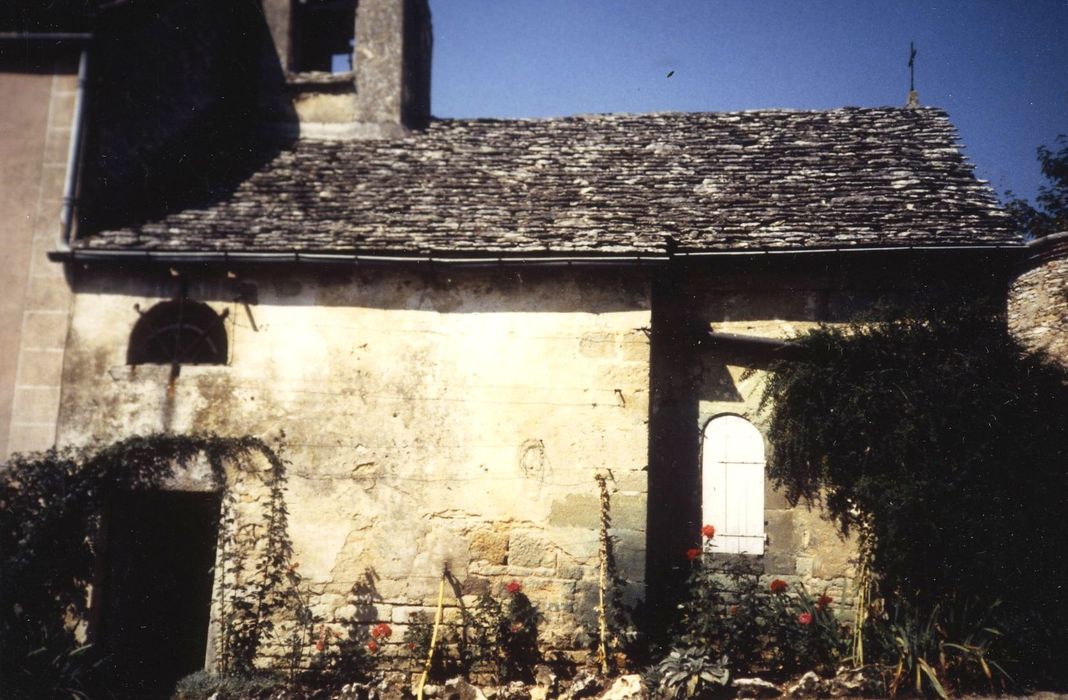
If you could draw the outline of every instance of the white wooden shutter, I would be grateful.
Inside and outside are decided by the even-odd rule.
[[[716,529],[713,545],[714,551],[730,553],[762,554],[764,549],[764,443],[760,432],[748,421],[738,416],[724,415],[710,421],[704,430],[702,476],[703,503],[702,524],[712,524]]]

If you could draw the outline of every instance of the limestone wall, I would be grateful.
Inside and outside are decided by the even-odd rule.
[[[714,332],[766,338],[788,339],[820,324],[840,324],[866,317],[928,293],[957,289],[958,293],[976,297],[983,290],[1003,288],[997,265],[944,261],[938,258],[911,258],[888,256],[840,256],[834,261],[814,259],[792,266],[767,264],[725,266],[688,277],[686,296],[694,309],[695,333]],[[761,561],[767,579],[778,578],[803,583],[812,594],[826,590],[837,601],[850,599],[855,568],[856,540],[841,538],[831,523],[824,519],[818,507],[810,508],[803,504],[793,507],[765,481],[765,553]],[[695,354],[699,368],[694,384],[697,407],[695,418],[698,433],[715,415],[734,414],[747,418],[766,435],[767,413],[758,410],[769,355],[766,351],[748,355],[746,350],[699,340]],[[966,269],[989,271],[966,278],[961,272]]]
[[[1010,330],[1030,349],[1044,352],[1068,366],[1068,233],[1059,233],[1031,243],[1026,257],[1009,291],[1008,313]]]
[[[0,284],[5,292],[0,299],[0,322],[5,330],[0,335],[0,456],[46,449],[54,444],[60,393],[60,381],[70,296],[61,265],[48,262],[47,254],[60,239],[64,186],[67,174],[77,86],[77,49],[37,54],[24,48],[0,61],[0,103],[5,105],[4,121],[0,125],[0,240],[4,241],[5,261],[0,267]]]
[[[442,568],[447,565],[468,596],[488,589],[498,593],[515,578],[547,616],[541,639],[550,647],[583,648],[594,625],[597,574],[598,472],[612,472],[614,530],[622,572],[633,583],[628,595],[638,597],[644,574],[648,392],[648,284],[609,273],[547,271],[337,272],[271,269],[227,275],[225,270],[173,277],[166,269],[144,273],[96,268],[76,272],[74,317],[68,341],[59,442],[65,444],[107,443],[134,434],[160,430],[279,437],[291,463],[286,495],[295,553],[315,614],[338,625],[356,613],[351,594],[355,583],[374,582],[373,608],[361,616],[394,625],[393,642],[399,642],[409,613],[435,605]],[[226,314],[231,356],[226,366],[185,366],[172,384],[169,367],[125,365],[128,336],[141,311],[173,296],[184,278],[190,297]]]

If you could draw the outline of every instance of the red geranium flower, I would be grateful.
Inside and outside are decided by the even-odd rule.
[[[769,587],[772,593],[778,594],[786,591],[789,585],[784,581],[780,579],[776,579],[771,582]]]
[[[707,524],[702,527],[702,535],[707,539],[712,539],[714,536],[716,531],[713,525]]]
[[[367,649],[372,652],[376,652],[379,650],[379,646],[377,642],[372,640],[366,644]]]
[[[510,594],[514,595],[520,592],[522,587],[520,583],[514,580],[506,585],[506,591]]]
[[[732,616],[736,615],[738,611],[738,606],[736,605],[732,605],[728,610],[728,614]]]
[[[385,623],[381,623],[374,626],[371,630],[372,637],[376,638],[383,638],[391,636],[392,631],[389,625]]]
[[[802,612],[798,617],[798,622],[803,625],[807,625],[811,624],[813,620],[813,616],[807,612]]]
[[[833,602],[833,598],[824,594],[819,596],[817,600],[817,608],[820,610],[824,610]]]
[[[701,556],[701,550],[697,548],[691,548],[686,551],[686,555],[688,560],[693,561]]]
[[[325,639],[320,638],[316,643],[315,647],[318,652],[324,652],[326,645]]]

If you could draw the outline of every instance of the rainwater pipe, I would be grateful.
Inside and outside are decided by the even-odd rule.
[[[71,136],[68,154],[68,164],[64,186],[62,209],[60,218],[61,224],[60,238],[57,242],[57,250],[64,253],[69,252],[74,224],[75,210],[79,187],[79,173],[82,156],[85,96],[87,79],[88,51],[83,48],[80,52]]]

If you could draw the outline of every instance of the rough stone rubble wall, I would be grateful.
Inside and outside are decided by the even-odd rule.
[[[713,331],[753,337],[787,339],[823,323],[845,322],[881,294],[833,287],[825,275],[800,273],[757,276],[738,273],[711,275],[697,283],[692,293],[703,327]],[[760,560],[765,584],[778,577],[792,586],[803,585],[811,595],[826,593],[839,603],[841,613],[848,615],[855,573],[856,541],[852,538],[841,538],[832,523],[823,518],[820,509],[799,505],[793,508],[766,478],[764,495],[766,548]],[[744,357],[725,357],[713,350],[700,353],[700,378],[697,385],[699,431],[717,415],[732,414],[746,418],[767,436],[767,413],[758,409],[766,375],[763,362],[747,362]],[[770,456],[770,445],[766,444],[766,455]]]
[[[1068,365],[1068,233],[1061,233],[1031,244],[1033,253],[1025,263],[1023,269],[1013,282],[1009,291],[1008,306],[1009,325],[1012,332],[1030,349],[1045,352],[1063,364]]]
[[[368,623],[389,622],[399,643],[412,611],[433,612],[443,568],[447,565],[469,603],[484,589],[500,596],[506,583],[517,579],[546,616],[541,638],[548,647],[583,649],[595,624],[598,536],[598,472],[613,473],[613,521],[621,572],[631,582],[628,598],[639,597],[644,571],[648,390],[647,287],[612,275],[479,272],[423,275],[389,272],[348,275],[277,273],[231,280],[222,275],[189,281],[189,296],[224,312],[231,345],[228,366],[185,366],[171,387],[168,366],[125,366],[127,339],[139,312],[173,295],[176,281],[166,272],[144,277],[93,270],[76,283],[75,311],[65,367],[60,442],[81,444],[162,430],[273,437],[284,431],[285,455],[291,463],[286,494],[295,556],[314,614],[340,629],[355,614]],[[359,605],[353,585],[372,583],[371,606]]]

